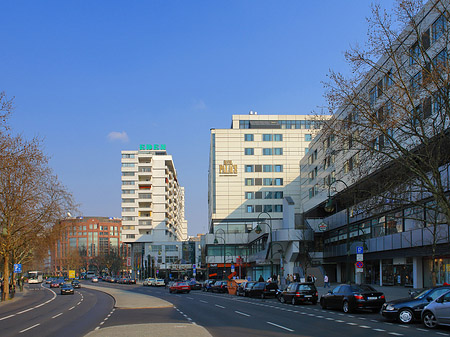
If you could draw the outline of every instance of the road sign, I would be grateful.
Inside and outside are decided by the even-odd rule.
[[[363,261],[363,255],[365,254],[356,254],[356,261]]]
[[[14,264],[14,271],[12,272],[17,273],[22,273],[22,264]]]
[[[69,270],[69,277],[70,279],[74,279],[75,277],[75,270]]]
[[[319,230],[323,232],[327,230],[328,229],[328,225],[324,222],[321,222],[318,226]]]
[[[357,261],[356,264],[355,264],[357,268],[363,268],[364,265],[362,261]]]
[[[128,267],[131,266],[131,257],[127,257],[127,265]]]
[[[231,267],[231,271],[232,273],[235,272],[235,267],[232,263]]]
[[[356,253],[359,254],[363,254],[364,253],[363,248],[362,246],[357,246],[356,249]]]

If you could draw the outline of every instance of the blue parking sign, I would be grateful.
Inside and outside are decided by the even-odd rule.
[[[22,273],[22,264],[14,264],[14,273]]]
[[[363,247],[361,246],[357,246],[356,249],[357,254],[363,254]]]

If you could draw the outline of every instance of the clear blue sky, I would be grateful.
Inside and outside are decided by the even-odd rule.
[[[169,154],[173,155],[181,184],[186,190],[186,216],[189,222],[189,235],[207,232],[207,182],[210,128],[230,128],[232,114],[246,114],[251,110],[264,114],[308,114],[318,106],[325,106],[323,84],[329,69],[348,72],[343,53],[351,44],[365,43],[371,0],[322,0],[312,1],[290,0],[222,0],[73,1],[4,0],[1,6],[0,90],[15,98],[16,110],[10,122],[14,132],[22,133],[27,137],[38,136],[44,139],[45,151],[51,158],[50,164],[59,178],[74,195],[83,215],[120,216],[120,150],[137,150],[140,143],[165,143]],[[392,6],[393,0],[384,0],[383,5]]]

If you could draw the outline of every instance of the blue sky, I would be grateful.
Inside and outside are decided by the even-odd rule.
[[[323,82],[330,69],[345,72],[349,70],[344,61],[344,52],[351,44],[365,44],[367,29],[366,17],[370,14],[370,1],[356,0],[337,1],[333,0],[304,1],[298,0],[214,0],[80,1],[28,1],[2,0],[0,70],[0,90],[15,98],[16,109],[10,123],[14,132],[30,137],[38,136],[44,139],[44,150],[51,158],[50,164],[56,174],[74,195],[83,215],[120,216],[120,150],[136,150],[141,143],[164,143],[174,159],[181,185],[186,188],[186,216],[189,222],[189,235],[207,232],[207,182],[210,128],[230,128],[232,114],[246,114],[251,110],[264,114],[307,114],[325,104]],[[393,1],[384,0],[383,5],[392,7]]]

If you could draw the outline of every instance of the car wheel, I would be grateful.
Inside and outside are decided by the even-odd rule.
[[[280,296],[279,299],[281,303],[286,303],[286,301],[284,297],[285,296]]]
[[[401,309],[399,312],[399,320],[401,323],[408,324],[412,322],[413,320],[413,314],[411,310],[409,309]]]
[[[437,325],[437,320],[435,316],[432,312],[428,311],[426,311],[423,316],[423,323],[427,328],[434,329]]]
[[[296,304],[295,297],[293,297],[291,301],[291,304],[294,305]]]
[[[327,309],[327,307],[324,300],[322,299],[321,298],[320,303],[322,309]]]
[[[350,309],[348,301],[345,300],[342,305],[342,309],[344,313],[349,313],[350,311]]]

